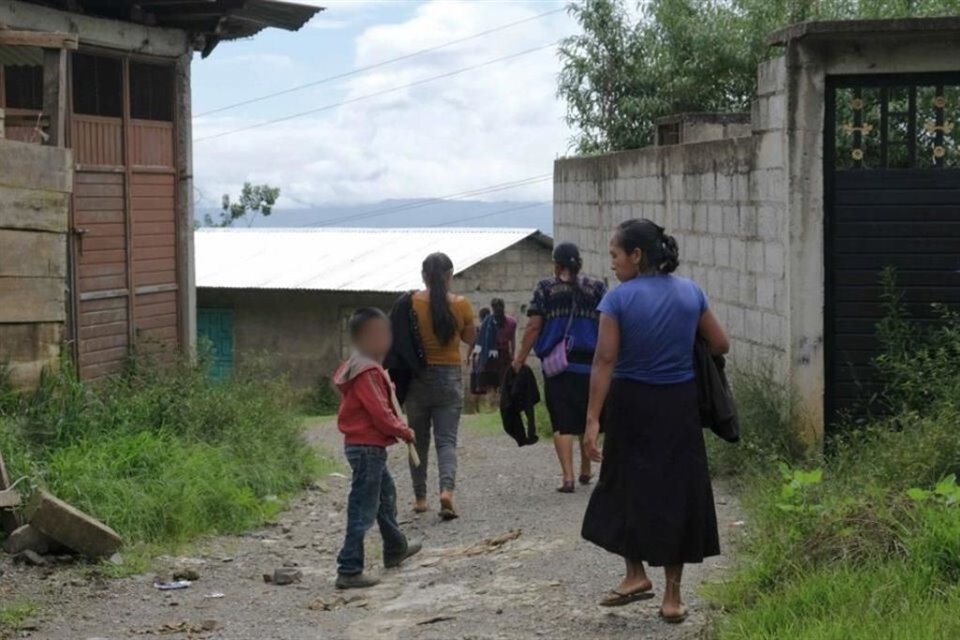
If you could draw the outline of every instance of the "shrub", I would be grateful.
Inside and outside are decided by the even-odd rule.
[[[879,328],[883,349],[877,363],[887,388],[867,407],[874,413],[865,426],[851,424],[831,441],[830,453],[819,470],[797,470],[785,466],[778,475],[766,470],[751,477],[743,503],[750,514],[743,558],[727,583],[710,587],[709,596],[731,614],[717,625],[719,640],[783,638],[843,638],[851,640],[960,637],[960,585],[960,490],[955,482],[960,470],[960,438],[956,426],[960,421],[960,323],[955,315],[942,311],[939,325],[920,325],[904,315],[889,272],[886,296],[887,316]]]
[[[133,366],[125,375],[90,386],[80,383],[68,368],[45,375],[37,391],[5,404],[0,411],[0,444],[14,476],[28,475],[33,483],[47,486],[55,494],[110,524],[130,541],[166,543],[183,541],[202,534],[236,532],[255,524],[279,509],[278,496],[288,495],[302,488],[324,463],[303,441],[292,395],[282,382],[264,382],[242,374],[226,384],[210,381],[201,367],[183,363],[167,368]]]
[[[320,376],[316,384],[305,400],[305,409],[310,414],[324,416],[336,414],[339,407],[340,396],[331,379],[326,376]]]

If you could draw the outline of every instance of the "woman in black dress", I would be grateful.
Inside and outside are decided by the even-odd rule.
[[[688,616],[680,591],[684,563],[697,563],[720,552],[715,510],[698,407],[693,355],[695,338],[699,331],[715,354],[727,353],[730,342],[698,284],[670,274],[678,267],[678,243],[660,227],[647,220],[630,220],[619,226],[610,243],[612,267],[621,285],[607,294],[598,308],[601,314],[598,344],[592,370],[585,447],[596,461],[603,461],[598,485],[590,501],[583,524],[583,537],[626,560],[626,576],[601,604],[612,607],[653,596],[653,587],[643,565],[664,566],[666,582],[660,614],[667,622],[682,622]],[[601,409],[607,404],[603,454],[597,448]]]

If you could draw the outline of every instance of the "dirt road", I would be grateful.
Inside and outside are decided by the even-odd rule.
[[[167,571],[175,565],[193,567],[200,577],[188,590],[161,592],[153,588],[154,574],[118,580],[90,581],[81,567],[51,571],[14,567],[7,558],[0,559],[0,601],[26,600],[39,604],[35,629],[22,636],[52,640],[115,640],[140,637],[202,638],[232,640],[521,640],[544,638],[555,640],[671,640],[700,637],[705,616],[694,589],[706,575],[724,564],[724,557],[688,570],[684,586],[694,613],[688,623],[672,628],[656,620],[658,599],[615,610],[600,609],[595,602],[618,582],[622,566],[619,560],[581,541],[578,531],[589,491],[568,495],[556,494],[557,468],[550,443],[519,450],[508,437],[467,426],[461,436],[459,507],[463,517],[451,523],[440,523],[435,511],[415,518],[409,511],[410,491],[401,448],[392,451],[392,462],[400,493],[402,522],[411,535],[424,538],[425,551],[401,569],[383,572],[383,584],[367,592],[340,594],[333,587],[336,553],[342,537],[347,478],[333,475],[292,504],[275,525],[243,536],[218,538],[200,543],[189,558],[166,559]],[[739,517],[735,500],[718,487],[717,494],[721,534],[729,540]],[[278,587],[264,583],[262,575],[286,564],[298,567],[304,575],[301,583]],[[339,438],[328,424],[311,430],[311,439],[339,452]],[[368,564],[379,561],[378,538],[368,537]],[[655,572],[655,584],[662,584],[662,574]]]

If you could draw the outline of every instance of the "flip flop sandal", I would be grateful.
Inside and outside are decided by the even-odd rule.
[[[579,481],[581,485],[590,485],[593,479],[593,475],[583,474],[579,476]]]
[[[600,601],[599,605],[603,607],[620,607],[634,602],[652,599],[655,595],[652,589],[648,589],[641,591],[637,591],[630,593],[622,593],[615,590],[611,591],[608,597]]]
[[[689,611],[685,608],[681,614],[670,616],[664,615],[662,608],[659,612],[659,616],[661,620],[668,624],[680,624],[687,620],[689,616]]]
[[[439,513],[440,518],[445,521],[450,521],[459,518],[459,515],[456,511],[452,503],[441,500],[441,507]]]
[[[575,493],[575,484],[571,481],[569,482],[564,482],[562,486],[557,488],[557,492],[569,494]]]

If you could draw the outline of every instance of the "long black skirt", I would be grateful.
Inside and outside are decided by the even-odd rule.
[[[582,537],[608,551],[634,562],[643,561],[654,567],[703,562],[705,558],[720,554],[717,521],[698,406],[695,382],[661,386],[623,380],[614,380],[608,402],[604,457],[597,486],[592,494],[583,522]]]

